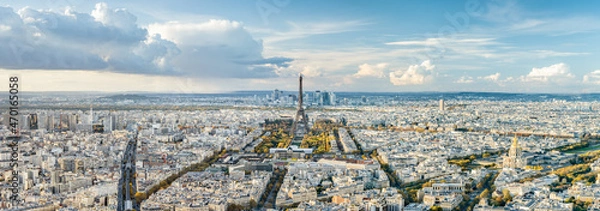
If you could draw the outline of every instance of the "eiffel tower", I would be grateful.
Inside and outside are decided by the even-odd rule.
[[[299,145],[301,142],[304,136],[308,131],[308,117],[305,113],[305,111],[303,107],[303,86],[302,82],[303,78],[301,74],[299,77],[299,84],[298,103],[298,107],[291,130],[290,134],[293,134],[293,139],[292,144],[296,144]]]

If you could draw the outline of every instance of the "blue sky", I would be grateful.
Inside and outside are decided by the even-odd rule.
[[[80,91],[217,92],[243,90],[295,89],[295,76],[305,74],[307,90],[407,92],[412,91],[488,91],[511,92],[584,93],[600,91],[600,63],[597,58],[600,50],[600,15],[596,12],[600,2],[592,1],[573,3],[553,0],[511,1],[479,0],[455,1],[300,1],[296,0],[202,1],[120,1],[40,0],[36,1],[0,1],[0,76],[20,75],[25,82],[24,89],[34,91]]]

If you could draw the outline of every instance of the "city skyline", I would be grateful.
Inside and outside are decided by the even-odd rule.
[[[369,2],[353,1],[347,4],[311,1],[211,1],[162,3],[103,1],[90,2],[70,0],[41,1],[5,1],[1,4],[0,39],[0,76],[19,75],[22,79],[22,91],[71,91],[213,93],[247,90],[294,90],[293,79],[302,73],[306,78],[306,89],[311,90],[386,92],[457,92],[468,91],[523,93],[600,93],[600,64],[593,59],[598,55],[599,16],[594,10],[596,2],[574,5],[559,1],[486,1],[472,0],[461,2]]]
[[[600,120],[600,43],[600,2],[590,1],[580,4],[556,0],[371,1],[261,0],[141,1],[94,0],[0,0],[0,77],[5,79],[4,102],[0,107],[0,210],[33,210],[128,211],[153,210],[238,211],[483,211],[524,210],[581,211],[600,210]]]

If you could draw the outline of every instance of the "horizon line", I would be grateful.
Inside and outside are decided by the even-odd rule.
[[[600,92],[517,92],[495,91],[339,91],[317,90],[305,90],[304,92],[326,91],[330,92],[339,93],[367,93],[371,94],[378,93],[392,94],[396,93],[403,94],[466,94],[472,93],[489,94],[521,94],[542,95],[546,94],[551,95],[589,95],[600,94]],[[166,91],[162,92],[148,91],[21,91],[20,94],[33,93],[42,93],[46,94],[53,93],[60,94],[71,93],[84,94],[88,93],[103,94],[233,94],[247,92],[271,92],[275,90],[237,90],[235,91],[207,92],[172,92]],[[278,90],[284,92],[297,92],[297,90]]]

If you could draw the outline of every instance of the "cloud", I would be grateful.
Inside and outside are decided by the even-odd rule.
[[[308,37],[315,35],[334,34],[361,30],[361,27],[371,24],[371,23],[359,20],[351,20],[353,21],[331,22],[308,22],[304,23],[288,22],[287,23],[290,28],[286,31],[278,31],[259,29],[254,29],[252,30],[259,33],[263,33],[267,35],[263,40],[267,43],[273,43],[292,40],[300,39]]]
[[[318,67],[310,66],[306,66],[302,69],[301,74],[308,77],[319,77],[323,75],[323,74],[320,68]]]
[[[202,22],[190,23],[169,22],[152,24],[146,29],[137,24],[137,17],[125,9],[111,9],[104,3],[98,3],[90,13],[77,12],[68,8],[63,12],[37,10],[27,7],[15,12],[11,7],[0,7],[0,68],[11,69],[66,70],[89,70],[161,75],[181,75],[198,77],[245,78],[276,77],[281,69],[286,68],[293,59],[277,56],[266,58],[262,56],[263,50],[262,41],[254,39],[240,23],[235,21],[214,19]]]
[[[259,65],[271,64],[282,67],[289,67],[289,65],[288,63],[293,61],[294,60],[290,58],[280,57],[270,57],[272,58],[268,58],[251,61],[242,61],[238,63],[242,64]]]
[[[546,23],[546,21],[534,19],[528,19],[521,22],[513,24],[514,25],[510,26],[510,29],[515,30],[521,30],[533,28],[541,25]]]
[[[441,37],[429,38],[414,40],[405,40],[385,43],[385,45],[413,49],[421,49],[425,51],[424,56],[435,59],[447,56],[463,56],[467,55],[471,59],[473,56],[487,58],[499,57],[495,47],[506,45],[496,41],[496,38],[484,37],[470,37],[461,35],[457,35],[457,37]]]
[[[68,9],[62,13],[24,8],[15,13],[11,7],[0,7],[0,23],[7,32],[0,34],[0,67],[8,69],[46,69],[53,70],[57,69],[72,70],[107,70],[117,72],[127,72],[161,74],[177,72],[168,63],[167,59],[178,52],[177,47],[172,43],[163,39],[159,36],[149,36],[146,30],[136,24],[136,17],[124,9],[111,10],[103,3],[99,3],[91,13],[79,13]]]
[[[488,81],[490,81],[497,82],[499,79],[501,75],[500,73],[496,73],[494,74],[482,77],[480,78]]]
[[[537,82],[546,83],[550,82],[554,83],[563,82],[572,78],[575,76],[570,72],[570,68],[566,64],[562,63],[558,63],[547,67],[537,68],[532,68],[532,70],[529,74],[525,76],[521,76],[521,80],[525,82]]]
[[[531,53],[534,55],[536,55],[540,58],[553,57],[565,57],[572,56],[587,55],[590,53],[584,52],[560,52],[549,50],[535,50]]]
[[[262,56],[263,48],[262,42],[253,38],[240,22],[225,20],[212,19],[204,22],[194,23],[169,22],[167,23],[157,23],[149,25],[148,29],[150,33],[160,34],[166,39],[176,43],[181,50],[181,54],[173,59],[173,64],[181,69],[187,74],[204,77],[254,78],[269,77],[276,77],[278,69],[289,67],[288,63],[294,59],[279,57],[265,58]]]
[[[108,26],[113,26],[117,28],[128,30],[139,30],[136,23],[137,17],[130,13],[124,9],[109,9],[106,3],[99,3],[95,5],[95,10],[91,11],[91,15],[96,21]]]
[[[418,65],[412,65],[406,70],[401,70],[390,72],[389,76],[390,78],[390,82],[394,85],[398,86],[413,85],[417,85],[424,84],[433,80],[432,72],[435,67],[436,66],[431,64],[430,60],[427,60]]]
[[[560,36],[592,32],[600,29],[600,24],[598,24],[599,19],[597,17],[585,16],[579,15],[581,16],[575,16],[555,18],[537,19],[528,19],[520,21],[516,21],[506,29],[503,30],[515,33],[528,34],[541,34],[553,36]]]
[[[470,76],[464,76],[460,77],[457,81],[456,79],[455,83],[464,84],[469,84],[474,82],[473,78]]]
[[[452,59],[456,60],[461,59],[471,59],[474,57],[479,57],[485,59],[503,59],[504,61],[518,59],[542,59],[552,57],[567,57],[585,55],[589,55],[589,52],[568,52],[540,49],[542,50],[524,50],[520,47],[516,47],[511,44],[498,41],[498,38],[494,38],[489,36],[474,36],[456,35],[456,37],[433,37],[422,39],[404,40],[384,43],[385,45],[408,49],[421,49],[423,52],[419,54],[413,54],[413,57],[418,56],[422,59],[428,59],[432,60],[444,58]]]
[[[594,71],[589,73],[585,75],[584,75],[583,79],[583,83],[593,84],[598,85],[600,85],[600,70],[596,70]]]
[[[374,65],[370,65],[366,63],[363,64],[359,66],[359,71],[353,75],[355,78],[368,77],[374,77],[381,78],[385,77],[384,71],[387,69],[388,65],[387,63],[381,63]]]
[[[409,46],[435,46],[447,43],[473,44],[474,45],[489,45],[498,44],[494,38],[465,38],[461,39],[443,38],[428,38],[424,40],[414,40],[404,41],[388,42],[384,44],[388,45]]]

